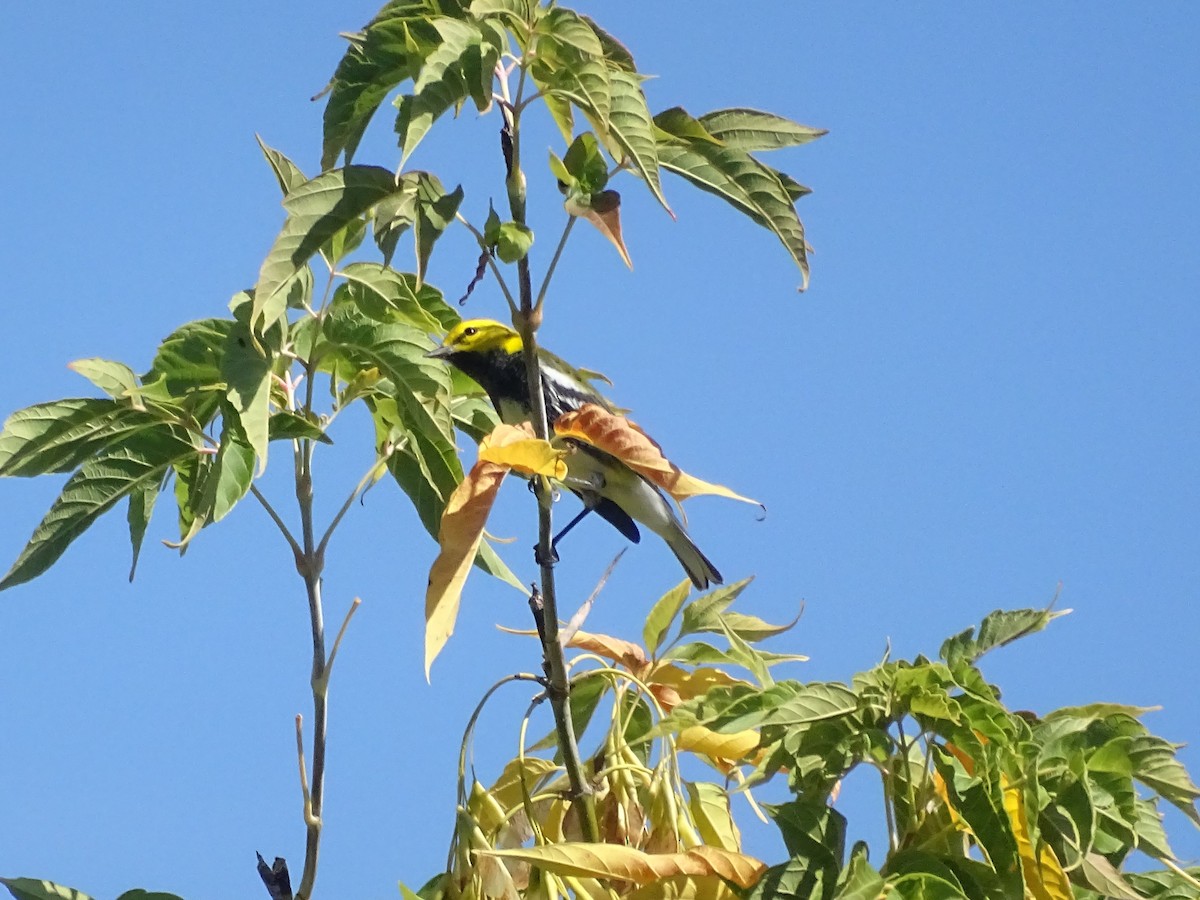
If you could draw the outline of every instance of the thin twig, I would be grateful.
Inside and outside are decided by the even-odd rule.
[[[326,663],[325,670],[326,680],[329,677],[341,642],[352,617],[361,604],[361,598],[355,597],[348,610],[330,651],[328,659]]]
[[[285,523],[267,499],[253,482],[250,487],[250,491],[263,507],[279,529],[298,560],[302,555],[302,550]]]
[[[382,456],[360,480],[347,497],[343,504],[326,529],[316,549],[317,558],[323,558],[328,543],[338,525],[350,508],[358,494],[377,479],[388,463],[388,456]]]
[[[589,596],[563,628],[559,637],[560,644],[566,647],[582,626],[595,601],[620,560],[628,548],[624,547],[617,554],[604,571],[595,587]]]
[[[306,769],[306,761],[303,738],[303,715],[297,714],[295,718],[295,725],[298,760],[298,765],[303,801],[303,815],[306,823],[312,822],[313,817],[310,790]]]
[[[544,302],[551,280],[568,238],[573,228],[577,217],[568,214],[568,219],[549,265],[538,293],[534,308],[535,314],[541,314]]]

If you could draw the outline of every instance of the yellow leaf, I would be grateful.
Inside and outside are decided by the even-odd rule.
[[[731,815],[729,794],[717,784],[706,782],[686,783],[689,798],[688,807],[705,844],[735,852],[741,852],[741,835]]]
[[[717,759],[736,760],[746,758],[758,747],[760,738],[758,732],[751,730],[742,731],[732,734],[720,734],[701,725],[687,727],[680,731],[675,740],[677,749],[690,751]]]
[[[723,486],[703,481],[689,475],[665,458],[660,447],[635,424],[623,416],[612,413],[595,404],[585,404],[578,409],[561,416],[554,424],[554,432],[561,437],[585,441],[615,457],[664,490],[677,501],[701,494],[716,495],[757,505],[758,501],[742,496]]]
[[[505,466],[524,474],[545,476],[560,479],[567,475],[567,468],[564,459],[566,451],[552,447],[549,442],[533,438],[524,438],[498,445],[489,445],[485,447],[480,445],[479,460]]]
[[[1036,848],[1032,839],[1022,790],[1002,774],[1003,805],[1007,814],[1017,843],[1023,876],[1027,892],[1035,900],[1072,900],[1074,895],[1068,879],[1052,849],[1042,841]]]
[[[700,667],[690,670],[671,664],[659,664],[649,676],[650,684],[660,684],[673,688],[681,700],[687,700],[706,694],[711,688],[721,686],[748,685],[746,681],[736,678],[719,669],[711,667]]]
[[[481,541],[487,519],[509,465],[487,461],[481,458],[451,495],[443,512],[438,535],[439,553],[430,569],[425,602],[425,672],[428,680],[432,663],[454,630],[463,588]],[[501,424],[480,443],[480,457],[491,450],[527,440],[530,430]]]
[[[622,900],[735,900],[738,896],[723,879],[715,876],[675,876],[650,883],[624,895]]]
[[[507,850],[482,851],[478,854],[525,861],[536,867],[564,876],[586,876],[621,880],[643,885],[659,879],[680,875],[703,876],[718,876],[746,888],[755,884],[767,866],[755,858],[713,847],[699,846],[681,853],[665,854],[648,854],[627,846],[598,843],[575,842]]]

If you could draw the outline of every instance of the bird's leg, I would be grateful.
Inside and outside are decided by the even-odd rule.
[[[573,519],[554,536],[551,543],[552,548],[556,549],[558,542],[592,511],[592,506],[584,506],[580,513],[576,515]]]

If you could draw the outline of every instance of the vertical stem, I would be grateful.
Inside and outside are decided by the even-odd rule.
[[[559,747],[562,753],[572,798],[580,810],[581,830],[588,841],[599,842],[600,835],[592,787],[583,770],[574,730],[569,702],[570,688],[559,630],[554,563],[551,487],[545,477],[534,480],[538,506],[539,536],[536,555],[539,566],[544,613],[544,628],[540,629],[548,688]],[[535,334],[541,323],[541,306],[535,309],[528,256],[517,261],[520,314],[515,324],[522,338],[531,406],[531,419],[536,438],[548,439],[549,431]],[[505,106],[505,131],[502,137],[507,165],[506,183],[511,214],[517,224],[526,225],[526,183],[520,164],[520,96],[526,74],[521,66],[516,103]],[[501,89],[507,101],[508,88],[506,80],[501,78]]]

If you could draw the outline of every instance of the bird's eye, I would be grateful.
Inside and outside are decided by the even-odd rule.
[[[473,336],[477,333],[477,329],[473,327],[471,327],[464,329],[462,335],[465,339]]]

